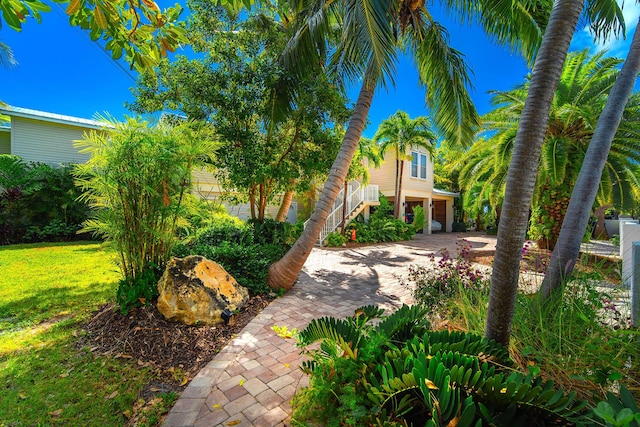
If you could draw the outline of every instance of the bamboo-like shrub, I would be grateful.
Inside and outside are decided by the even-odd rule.
[[[82,152],[91,153],[90,160],[76,169],[77,182],[84,191],[82,198],[89,202],[94,210],[93,218],[85,222],[83,231],[91,232],[114,244],[119,254],[119,263],[125,284],[134,289],[126,299],[133,301],[148,295],[142,290],[135,290],[137,283],[149,282],[149,270],[160,271],[169,258],[175,238],[176,223],[181,213],[181,205],[184,194],[190,190],[192,169],[200,165],[213,152],[214,146],[211,130],[203,125],[189,123],[173,126],[162,124],[151,126],[147,123],[132,118],[123,123],[115,123],[113,129],[92,132],[76,143]]]

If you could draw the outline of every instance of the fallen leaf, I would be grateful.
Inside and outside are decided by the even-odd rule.
[[[64,374],[60,374],[59,377],[61,378],[65,378],[69,376],[69,373],[62,373]]]
[[[239,384],[241,386],[243,386],[245,381],[244,379],[240,379]]]
[[[122,413],[127,419],[131,418],[131,414],[132,415],[130,410],[126,410]]]
[[[19,394],[19,398],[23,400],[27,399],[27,395],[23,394]]]
[[[118,390],[115,391],[110,395],[105,399],[114,399],[118,394]]]
[[[182,381],[181,383],[181,387],[182,386],[186,385],[189,381],[189,377],[187,376],[185,376]]]
[[[289,363],[285,363],[284,365],[287,369],[288,367],[289,369],[290,365]]]
[[[59,417],[61,415],[62,411],[62,409],[59,409],[55,411],[49,413],[49,415],[55,418]]]
[[[213,406],[212,404],[212,409],[217,409],[221,408],[221,405],[219,404],[214,404]]]
[[[502,388],[500,391],[501,394],[506,394],[507,390],[507,388]]]
[[[239,420],[232,420],[234,421],[230,421],[225,424],[228,426],[234,426],[239,424],[242,422]]]
[[[439,388],[430,380],[429,379],[425,379],[425,384],[427,385],[428,389],[433,390],[438,390]]]

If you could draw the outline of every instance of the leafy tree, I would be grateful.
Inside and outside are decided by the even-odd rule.
[[[395,185],[394,208],[394,217],[398,218],[400,214],[400,208],[403,178],[404,164],[405,160],[411,160],[410,148],[415,147],[423,147],[429,152],[432,157],[435,152],[433,143],[437,138],[433,132],[431,123],[429,117],[423,116],[412,119],[406,112],[398,111],[387,119],[383,120],[372,140],[380,145],[380,150],[383,156],[390,150],[394,150],[396,164]]]
[[[620,61],[614,58],[608,58],[602,53],[590,56],[589,52],[585,51],[569,53],[550,110],[549,125],[544,140],[532,206],[533,211],[529,233],[530,237],[538,240],[539,246],[554,248],[572,189],[577,177],[598,119],[604,108],[608,92],[614,83]],[[461,157],[461,176],[467,190],[481,183],[483,191],[479,194],[497,210],[501,207],[507,170],[513,149],[519,118],[522,113],[529,86],[528,82],[512,90],[505,92],[494,92],[493,102],[496,108],[482,118],[490,136],[486,139],[478,142],[478,147]],[[640,159],[640,154],[635,147],[640,143],[632,130],[639,125],[636,112],[640,104],[640,96],[634,96],[628,104],[625,125],[614,140],[612,152],[607,161],[605,172],[600,183],[597,197],[599,205],[612,203],[616,206],[629,208],[638,181],[634,174],[634,166]]]
[[[548,127],[550,109],[555,91],[558,85],[569,46],[579,19],[585,9],[587,18],[591,21],[596,36],[622,30],[624,26],[622,14],[615,0],[591,0],[586,2],[586,10],[584,0],[556,0],[553,7],[541,46],[536,58],[529,89],[516,134],[513,153],[508,172],[503,206],[499,225],[485,335],[503,344],[508,344],[517,293],[521,251],[527,229],[529,208],[534,190],[541,150]]]
[[[626,59],[607,98],[607,102],[599,118],[588,148],[570,200],[557,243],[552,254],[540,291],[542,298],[548,299],[561,285],[563,280],[571,274],[580,250],[581,237],[585,233],[589,218],[590,210],[585,208],[593,205],[597,197],[603,173],[611,169],[607,164],[607,159],[611,154],[617,139],[634,137],[637,126],[633,126],[629,116],[637,118],[637,95],[631,95],[640,69],[640,34],[636,31]]]
[[[78,166],[76,172],[78,183],[85,192],[83,198],[89,202],[95,210],[95,217],[85,222],[84,230],[97,234],[115,245],[120,257],[119,263],[124,279],[118,292],[121,296],[123,288],[127,289],[123,303],[135,302],[141,296],[148,296],[148,286],[154,286],[155,282],[146,279],[155,275],[157,269],[162,269],[170,255],[184,194],[190,190],[191,169],[199,166],[213,147],[210,130],[203,126],[187,123],[177,127],[158,125],[151,127],[147,123],[128,118],[126,123],[115,124],[112,130],[94,131],[77,144],[83,151],[91,154],[90,160]]]
[[[279,11],[267,8],[240,21],[206,1],[191,1],[193,14],[188,27],[195,50],[204,57],[193,60],[182,57],[171,63],[165,61],[159,69],[159,76],[147,75],[136,89],[137,101],[132,107],[139,112],[160,110],[168,108],[180,111],[190,118],[208,120],[214,125],[223,143],[216,153],[216,174],[232,202],[249,202],[252,217],[263,221],[267,204],[274,202],[277,195],[286,194],[280,211],[286,215],[293,192],[306,190],[314,178],[324,177],[336,152],[340,134],[340,125],[349,117],[341,88],[322,74],[297,78],[284,70],[277,62],[286,41],[286,25],[277,19]],[[295,90],[295,99],[281,99],[281,94],[287,94]]]
[[[429,13],[424,1],[413,2],[360,0],[356,1],[335,1],[308,0],[296,2],[296,21],[295,34],[285,50],[284,59],[287,64],[294,64],[304,72],[310,73],[309,67],[319,66],[318,54],[328,51],[328,44],[337,40],[330,65],[348,79],[362,79],[362,84],[353,114],[340,149],[308,225],[292,249],[270,269],[269,282],[271,286],[288,288],[292,286],[320,231],[343,184],[363,130],[376,86],[393,82],[398,49],[403,48],[416,59],[421,81],[427,88],[426,102],[433,112],[432,116],[436,127],[445,137],[456,143],[470,143],[478,126],[478,118],[466,89],[470,82],[462,54],[449,46],[447,32]],[[496,39],[530,55],[535,53],[541,32],[536,13],[544,16],[545,3],[529,2],[518,8],[502,6],[492,2],[450,1],[446,5],[463,20],[477,18]]]
[[[179,4],[163,10],[152,0],[146,0],[134,2],[126,0],[102,0],[94,1],[72,0],[53,0],[58,4],[67,4],[66,11],[71,25],[87,30],[93,42],[102,39],[105,43],[105,48],[111,52],[113,59],[119,59],[124,55],[133,67],[141,70],[150,68],[158,63],[160,59],[187,41],[183,29],[175,24],[182,11]],[[43,12],[51,11],[51,6],[42,0],[17,0],[13,1],[0,1],[1,14],[0,29],[4,21],[13,30],[20,31],[30,17],[40,23]]]

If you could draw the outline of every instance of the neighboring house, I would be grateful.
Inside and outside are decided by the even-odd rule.
[[[56,166],[61,164],[82,163],[88,161],[89,155],[79,153],[73,141],[82,139],[86,133],[111,126],[104,122],[10,106],[0,107],[0,114],[10,117],[10,127],[0,127],[0,154],[13,154],[21,157],[28,162],[39,162]],[[427,217],[426,233],[432,233],[432,219],[441,222],[444,231],[451,231],[453,222],[453,201],[457,194],[435,189],[433,185],[433,165],[430,155],[423,149],[412,151],[412,161],[404,161],[403,186],[401,198],[401,217],[412,213],[413,207],[419,204],[424,207]],[[379,169],[370,168],[370,185],[362,188],[356,181],[350,184],[347,216],[351,219],[361,212],[368,214],[369,207],[378,205],[378,190],[394,203],[395,164],[395,155],[391,155]],[[221,200],[223,192],[218,182],[212,174],[206,171],[196,171],[193,175],[193,192],[203,198],[223,202],[230,213],[244,219],[249,218],[249,208],[248,204],[232,205]],[[334,210],[336,219],[329,219],[327,223],[341,221],[343,211],[337,207],[342,203],[342,196],[339,196]],[[287,217],[288,221],[295,222],[297,215],[297,207],[294,201]],[[268,216],[275,217],[278,206],[269,206],[267,210]],[[328,224],[327,230],[335,225]]]
[[[104,129],[108,124],[98,121],[10,106],[0,107],[0,114],[10,117],[10,128],[0,128],[0,154],[12,154],[22,157],[25,161],[45,163],[54,166],[73,163],[84,163],[89,159],[89,155],[79,153],[73,142],[83,138],[84,134],[93,130]]]
[[[425,148],[411,148],[411,160],[404,160],[404,169],[402,175],[402,189],[400,199],[400,218],[410,218],[413,213],[413,207],[419,205],[424,208],[427,218],[425,230],[429,235],[433,231],[438,231],[433,225],[432,220],[438,221],[442,226],[442,231],[451,232],[454,218],[453,206],[454,198],[460,195],[434,188],[434,171],[432,158]],[[378,169],[369,168],[370,184],[378,186],[382,194],[391,202],[395,204],[396,161],[395,153],[389,152],[389,155]]]

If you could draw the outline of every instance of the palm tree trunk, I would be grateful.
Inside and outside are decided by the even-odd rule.
[[[523,245],[528,223],[528,215],[537,175],[541,150],[548,124],[548,119],[551,103],[559,81],[568,49],[584,4],[584,0],[557,0],[554,5],[534,67],[528,93],[518,127],[512,158],[508,171],[505,194],[498,231],[498,236],[492,276],[485,336],[505,345],[509,343],[518,285],[521,249]]]
[[[564,279],[571,274],[579,254],[581,241],[586,231],[592,207],[595,201],[604,167],[615,135],[623,115],[625,107],[634,87],[637,75],[640,71],[640,32],[637,31],[634,35],[630,50],[607,100],[605,107],[598,120],[597,125],[588,148],[577,180],[571,197],[556,246],[552,254],[549,266],[539,292],[539,296],[544,300],[548,300],[554,291],[560,288]]]
[[[285,192],[280,206],[277,214],[275,220],[279,222],[284,222],[287,216],[287,214],[291,205],[293,199],[294,191],[293,189]]]
[[[398,182],[397,195],[398,203],[397,201],[398,210],[396,215],[396,219],[399,219],[401,198],[402,187],[403,175],[404,164],[404,160],[400,160],[399,167],[399,173]]]
[[[358,146],[359,141],[365,126],[368,113],[372,100],[374,88],[366,79],[362,87],[339,152],[334,162],[313,213],[305,230],[292,247],[283,257],[269,268],[268,283],[273,288],[279,288],[290,289],[293,285],[320,234],[321,230],[344,183],[353,157]]]

